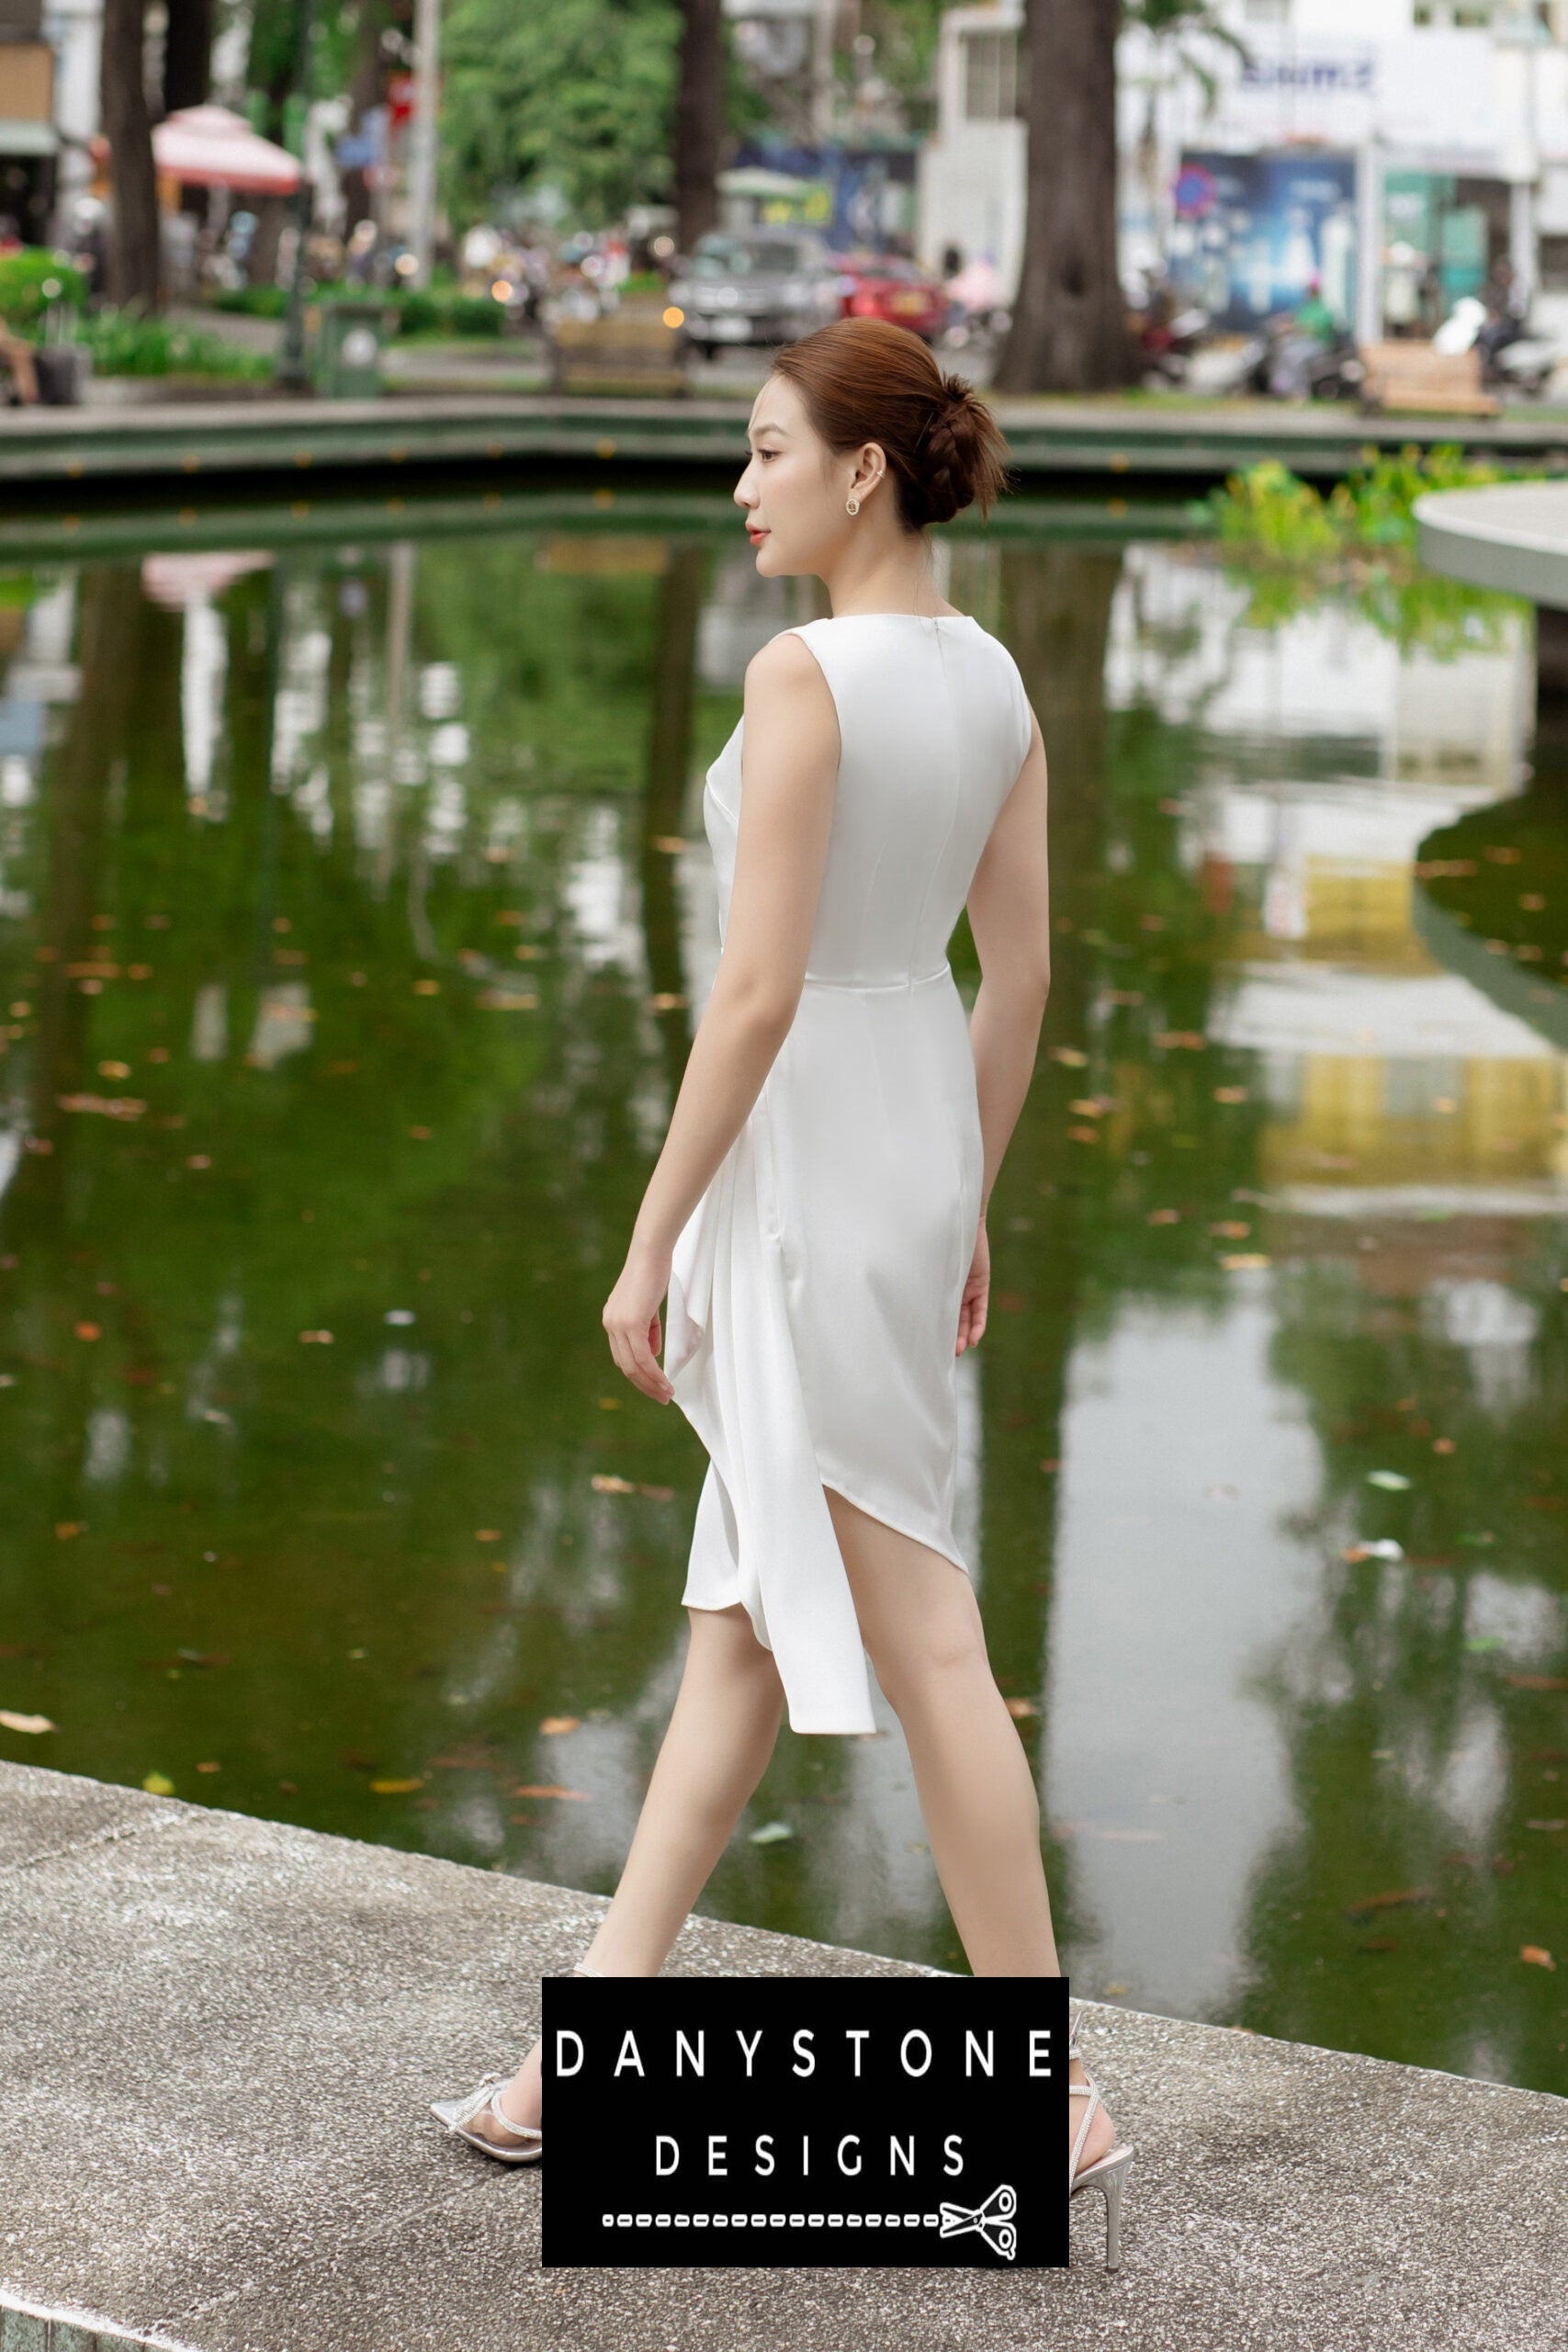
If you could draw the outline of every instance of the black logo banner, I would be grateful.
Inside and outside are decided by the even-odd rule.
[[[1066,1977],[547,1978],[543,1989],[543,2065],[549,2164],[542,2202],[543,2267],[1066,2267],[1068,1989]]]

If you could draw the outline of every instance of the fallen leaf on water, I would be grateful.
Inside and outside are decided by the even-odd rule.
[[[476,995],[475,1004],[481,1009],[497,1010],[525,1010],[536,1008],[539,1001],[537,995],[532,992],[510,991],[495,988],[482,989]]]
[[[1099,1138],[1098,1131],[1092,1128],[1075,1125],[1067,1130],[1068,1138],[1076,1143],[1092,1145],[1098,1142]]]
[[[1568,1677],[1561,1677],[1525,1673],[1509,1673],[1504,1679],[1514,1687],[1527,1690],[1547,1691],[1568,1691]]]
[[[590,1801],[590,1792],[555,1784],[523,1784],[513,1788],[510,1793],[513,1797],[540,1798],[580,1801]]]
[[[1527,1819],[1524,1825],[1527,1829],[1550,1833],[1560,1832],[1568,1827],[1568,1821],[1561,1818],[1539,1818],[1537,1819]]]
[[[1363,1915],[1392,1907],[1418,1905],[1433,1899],[1433,1890],[1418,1888],[1378,1894],[1344,1905],[1345,1916],[1352,1919]]]
[[[1158,1208],[1148,1213],[1147,1221],[1150,1226],[1161,1226],[1173,1225],[1180,1221],[1181,1212],[1173,1208]]]
[[[418,1790],[423,1785],[422,1777],[376,1779],[367,1783],[372,1792],[384,1794],[409,1793]]]
[[[186,1162],[187,1168],[196,1170],[204,1170],[209,1169],[212,1164],[210,1157],[203,1153],[187,1156]]]
[[[415,981],[412,985],[414,993],[430,996],[440,992],[441,982],[432,978],[423,978]]]
[[[161,1772],[154,1770],[145,1775],[141,1785],[144,1792],[157,1795],[169,1795],[174,1793],[175,1784],[168,1777]]]
[[[673,1499],[674,1489],[668,1487],[646,1484],[639,1484],[637,1491],[649,1498],[663,1500]]]
[[[1076,1069],[1087,1067],[1088,1056],[1081,1050],[1072,1046],[1061,1046],[1049,1048],[1050,1057],[1064,1066]]]
[[[539,1727],[541,1733],[547,1736],[570,1733],[579,1727],[581,1719],[576,1715],[564,1714],[547,1716],[541,1721]]]
[[[41,1715],[25,1714],[0,1709],[0,1726],[21,1734],[41,1734],[55,1730],[57,1726],[48,1718]]]
[[[1015,1718],[1021,1719],[1038,1715],[1039,1710],[1035,1703],[1025,1698],[1015,1697],[1007,1699],[1005,1702],[1009,1713]]]
[[[1213,1089],[1213,1100],[1223,1104],[1237,1104],[1246,1102],[1248,1098],[1248,1090],[1243,1086],[1223,1086]]]
[[[1167,1049],[1200,1050],[1207,1045],[1207,1038],[1201,1033],[1183,1031],[1169,1031],[1157,1034],[1153,1041],[1156,1046]]]
[[[83,1093],[56,1097],[57,1107],[73,1114],[94,1114],[121,1120],[134,1120],[141,1115],[147,1108],[145,1102],[132,1098],[105,1098],[93,1094]]]
[[[1367,1483],[1387,1491],[1404,1491],[1410,1488],[1412,1482],[1406,1476],[1390,1470],[1380,1469],[1367,1473]]]
[[[1521,1946],[1519,1955],[1521,1962],[1544,1967],[1554,1972],[1556,1963],[1550,1951],[1546,1948],[1528,1944]]]
[[[651,838],[651,846],[656,850],[667,854],[679,854],[690,845],[682,836],[661,834]]]
[[[1268,1254],[1257,1252],[1227,1253],[1219,1261],[1223,1271],[1239,1271],[1269,1268],[1272,1261]]]
[[[485,1544],[496,1543],[502,1540],[502,1532],[491,1529],[475,1531],[475,1541]]]
[[[762,1826],[750,1834],[750,1842],[760,1844],[773,1843],[790,1838],[795,1835],[789,1825],[781,1821],[773,1821]]]
[[[636,1491],[633,1482],[610,1474],[594,1474],[590,1481],[594,1491],[626,1493]]]
[[[55,1525],[54,1533],[58,1539],[66,1540],[78,1536],[85,1532],[85,1522],[62,1522]]]
[[[107,1079],[118,1080],[126,1079],[131,1075],[130,1065],[116,1060],[107,1060],[98,1063],[98,1075]]]
[[[408,1128],[407,1133],[410,1138],[420,1141],[431,1139],[433,1131],[427,1126],[414,1125]]]
[[[92,1322],[77,1322],[73,1328],[75,1336],[83,1341],[93,1342],[102,1338],[101,1328]]]
[[[329,1330],[304,1330],[299,1335],[300,1343],[324,1345],[333,1343],[333,1335]]]
[[[1252,1229],[1247,1223],[1236,1220],[1228,1220],[1210,1225],[1209,1231],[1212,1237],[1226,1238],[1247,1238]]]
[[[1069,1112],[1076,1115],[1096,1119],[1101,1115],[1102,1106],[1097,1099],[1074,1099],[1068,1105]]]

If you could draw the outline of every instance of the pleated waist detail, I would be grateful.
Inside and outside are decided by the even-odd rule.
[[[878,982],[839,978],[807,972],[804,975],[805,985],[860,994],[897,993],[951,978],[951,964],[945,959],[935,970],[923,974],[904,976],[895,979]]]

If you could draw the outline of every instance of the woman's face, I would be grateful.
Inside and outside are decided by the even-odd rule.
[[[759,574],[771,577],[818,572],[834,542],[855,526],[844,507],[858,481],[863,515],[869,481],[880,479],[886,468],[881,446],[868,443],[859,453],[834,458],[811,426],[801,392],[786,377],[770,376],[754,401],[748,430],[752,455],[733,495],[743,513]]]

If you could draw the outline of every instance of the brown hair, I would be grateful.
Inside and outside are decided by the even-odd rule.
[[[913,331],[875,318],[858,317],[835,321],[777,352],[771,370],[798,387],[814,429],[834,454],[843,454],[873,440],[882,447],[896,481],[899,516],[908,530],[943,522],[976,500],[984,517],[1007,483],[1008,445],[989,409],[964,379],[943,375],[927,345]]]

